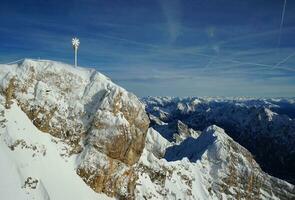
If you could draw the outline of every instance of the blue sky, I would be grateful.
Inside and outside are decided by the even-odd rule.
[[[254,96],[261,97],[284,96],[295,96],[295,1],[287,0],[283,24],[280,32],[282,11],[284,0],[110,0],[83,0],[66,1],[54,0],[28,0],[24,1],[6,0],[1,0],[0,13],[0,64],[26,57],[57,60],[69,63],[73,63],[73,51],[71,45],[72,36],[78,36],[81,42],[78,61],[81,66],[93,67],[110,77],[113,81],[140,96],[168,95],[173,96]]]

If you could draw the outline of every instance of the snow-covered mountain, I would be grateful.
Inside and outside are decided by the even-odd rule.
[[[227,98],[185,98],[153,97],[143,99],[146,105],[147,111],[150,115],[152,120],[152,126],[172,142],[173,140],[173,134],[178,132],[177,125],[180,121],[195,130],[203,130],[211,124],[215,124],[221,127],[236,141],[248,149],[253,154],[263,170],[275,176],[289,181],[295,184],[295,121],[294,117],[295,109],[295,99],[260,99],[238,98],[233,99]]]
[[[21,62],[14,64],[0,66],[0,74],[2,93],[1,103],[5,107],[4,114],[14,105],[21,109],[31,121],[40,131],[48,133],[52,136],[59,139],[68,145],[63,156],[77,155],[75,170],[80,177],[96,192],[103,192],[109,196],[117,196],[128,197],[132,195],[135,185],[136,175],[131,166],[138,161],[144,147],[146,134],[149,124],[149,120],[142,105],[136,96],[113,83],[110,79],[92,69],[76,68],[62,63],[50,61],[38,61],[26,59]],[[17,138],[13,143],[8,145],[19,146]],[[16,114],[14,117],[22,120]],[[33,177],[37,180],[42,177]],[[63,176],[62,173],[56,176]]]
[[[115,84],[108,78],[93,69],[75,68],[69,65],[52,61],[26,59],[14,64],[0,65],[0,149],[1,199],[52,199],[56,200],[73,199],[290,199],[295,198],[295,190],[293,185],[264,173],[254,159],[250,152],[236,142],[221,128],[213,124],[206,124],[205,130],[197,129],[180,119],[175,118],[174,124],[167,121],[173,110],[158,106],[159,116],[151,113],[149,119],[143,104],[132,94]],[[149,98],[146,109],[154,107],[153,100]],[[274,114],[269,113],[273,119]]]

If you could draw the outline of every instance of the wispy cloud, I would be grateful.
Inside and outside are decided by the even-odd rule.
[[[181,32],[181,10],[182,12],[181,4],[180,0],[159,0],[164,15],[166,19],[167,23],[168,32],[170,37],[170,42],[173,42],[180,36]]]

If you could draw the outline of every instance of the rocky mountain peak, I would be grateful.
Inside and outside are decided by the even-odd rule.
[[[149,124],[149,120],[142,105],[136,96],[115,84],[110,79],[93,69],[81,68],[77,68],[63,63],[45,60],[36,60],[26,59],[18,63],[7,65],[1,65],[0,70],[0,75],[2,94],[5,98],[5,105],[8,109],[14,100],[27,115],[38,129],[51,135],[62,139],[71,145],[70,153],[82,153],[77,173],[96,191],[101,191],[105,192],[111,196],[118,195],[123,195],[121,190],[126,183],[126,189],[123,193],[128,195],[132,189],[132,183],[136,177],[132,175],[132,171],[130,167],[138,160],[144,147],[146,134]],[[107,183],[102,184],[98,183],[102,178],[106,182],[110,182],[111,187],[106,188]],[[119,179],[127,179],[127,181],[114,184]],[[121,177],[117,177],[118,173],[121,169]],[[97,158],[101,158],[100,162],[96,164]],[[101,159],[105,163],[102,165]]]

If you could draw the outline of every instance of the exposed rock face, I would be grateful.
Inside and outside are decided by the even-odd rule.
[[[138,102],[136,106],[131,99],[135,96],[123,96],[123,93],[115,90],[108,94],[102,101],[100,110],[95,113],[92,126],[90,128],[87,142],[96,148],[103,151],[112,158],[120,160],[129,165],[134,164],[138,159],[144,147],[145,137],[149,122],[146,115]]]
[[[109,157],[101,153],[94,148],[87,148],[87,150],[82,153],[81,157],[82,161],[77,171],[77,172],[83,179],[94,191],[98,192],[102,192],[110,196],[114,196],[121,199],[134,199],[133,193],[134,194],[135,183],[137,180],[137,174],[133,168],[118,160]]]
[[[22,62],[11,65],[4,65],[1,69],[0,73],[2,93],[6,98],[6,106],[8,109],[13,99],[19,104],[22,109],[32,121],[37,128],[54,136],[63,139],[72,146],[71,153],[77,153],[82,152],[78,171],[77,172],[95,191],[100,192],[102,191],[111,196],[130,196],[136,177],[132,171],[131,167],[139,158],[144,147],[146,134],[149,124],[149,120],[142,105],[139,101],[136,96],[130,93],[113,83],[108,78],[92,69],[78,68],[74,68],[68,65],[51,61],[36,61],[27,59]],[[92,164],[92,159],[96,159],[97,157],[101,158],[100,163],[93,166],[86,165],[85,163]],[[122,194],[122,190],[126,185],[127,189]]]
[[[184,140],[189,137],[197,138],[200,134],[200,132],[198,132],[190,128],[185,124],[179,120],[178,119],[176,126],[177,126],[176,130],[177,128],[177,134],[176,132],[173,136],[173,139],[178,143],[182,142]]]

